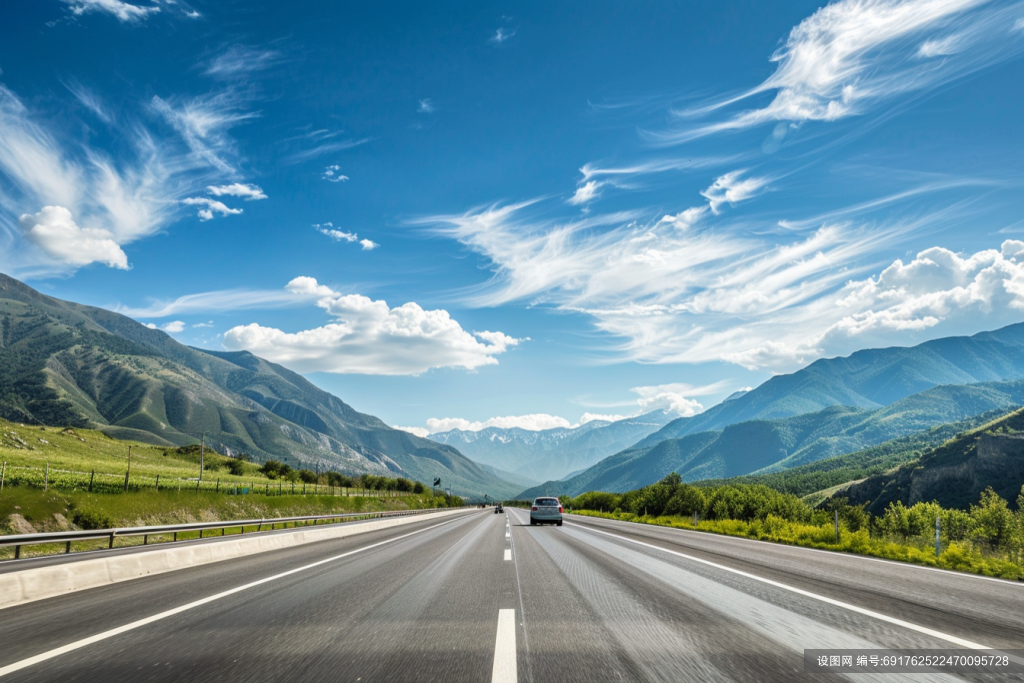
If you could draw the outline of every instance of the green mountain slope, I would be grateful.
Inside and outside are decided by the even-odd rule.
[[[903,399],[881,409],[872,410],[835,406],[814,413],[776,420],[753,420],[727,426],[723,429],[689,434],[677,439],[668,439],[646,448],[632,448],[605,459],[582,473],[560,482],[549,482],[522,492],[521,497],[561,494],[573,495],[592,490],[619,492],[648,485],[673,472],[679,473],[685,481],[728,478],[759,473],[775,472],[830,458],[996,409],[1006,409],[1024,404],[1024,380],[960,386],[939,386]]]
[[[938,501],[943,507],[966,509],[978,500],[980,493],[989,487],[1014,506],[1024,484],[1024,409],[1020,409],[972,430],[963,433],[915,460],[888,472],[875,475],[852,485],[837,494],[848,497],[852,504],[865,504],[872,514],[882,514],[890,503],[900,501],[909,506],[919,502]]]
[[[701,480],[700,485],[716,486],[728,484],[762,484],[784,493],[789,493],[802,497],[887,472],[900,465],[917,459],[963,432],[975,429],[1006,415],[1006,410],[996,409],[967,419],[944,424],[910,435],[896,438],[871,447],[789,469],[768,473],[745,475],[724,479]]]
[[[353,473],[368,472],[398,474],[429,483],[437,476],[461,494],[506,495],[519,488],[493,476],[452,448],[391,428],[376,417],[362,414],[295,373],[245,352],[229,353],[210,352],[181,345],[165,334],[110,311],[52,299],[7,276],[0,275],[0,416],[18,422],[95,427],[113,436],[164,445],[194,443],[201,432],[221,453],[247,452],[258,460],[279,459],[296,466],[333,468]]]
[[[862,350],[844,358],[822,359],[795,373],[775,377],[734,400],[726,401],[696,416],[677,419],[634,445],[635,448],[650,447],[661,441],[703,431],[721,429],[731,424],[760,419],[771,420],[819,411],[834,404],[867,409],[876,409],[939,385],[959,385],[1024,378],[1024,322],[969,337],[949,337],[926,342],[914,347],[898,347]]]

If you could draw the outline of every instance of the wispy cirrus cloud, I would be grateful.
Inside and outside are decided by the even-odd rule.
[[[573,205],[580,205],[587,204],[597,199],[600,195],[599,190],[603,183],[593,180],[589,180],[580,185],[572,196],[566,202]]]
[[[302,163],[319,157],[328,154],[355,148],[368,143],[372,141],[372,138],[366,137],[367,138],[350,139],[321,143],[309,148],[288,155],[284,158],[284,162],[290,164]]]
[[[88,145],[64,143],[8,89],[0,84],[0,233],[6,233],[11,248],[0,254],[0,262],[11,271],[49,272],[100,262],[117,268],[128,267],[122,247],[156,231],[173,216],[178,190],[170,181],[181,172],[182,164],[141,127],[132,127],[123,132],[130,151],[117,162]]]
[[[744,177],[747,172],[743,170],[737,170],[725,174],[715,179],[711,186],[700,193],[707,199],[712,212],[718,214],[722,205],[727,203],[733,205],[756,196],[764,190],[769,182],[769,178],[757,177]]]
[[[744,129],[770,122],[832,121],[864,113],[880,102],[946,82],[998,62],[1020,52],[1022,45],[1006,30],[1021,13],[1022,3],[991,3],[984,0],[842,0],[823,7],[792,29],[784,45],[770,59],[777,64],[775,72],[759,85],[734,97],[678,112],[682,118],[690,120],[715,115],[755,96],[774,92],[774,99],[764,107],[729,114],[717,121],[692,125],[653,136],[664,142],[681,142],[721,131]],[[944,57],[942,62],[931,61],[936,57]]]
[[[257,117],[256,113],[243,111],[239,97],[230,91],[209,95],[191,98],[176,98],[163,99],[158,96],[152,98],[151,105],[179,135],[198,161],[213,167],[222,172],[232,174],[236,171],[234,165],[229,159],[237,154],[234,142],[227,133],[233,126]]]
[[[427,114],[433,113],[436,109],[435,105],[430,98],[425,98],[418,101],[417,112]]]
[[[998,249],[962,256],[938,247],[920,252],[908,265],[899,260],[883,270],[870,261],[874,254],[923,226],[939,226],[941,213],[887,226],[842,221],[804,228],[784,240],[729,230],[728,223],[696,229],[703,217],[697,206],[688,217],[645,218],[635,213],[564,221],[542,219],[535,202],[478,209],[462,215],[432,217],[419,220],[489,259],[495,275],[465,300],[472,305],[495,306],[519,300],[589,315],[597,328],[622,341],[610,349],[621,359],[652,363],[733,362],[749,368],[791,369],[826,354],[846,353],[868,345],[892,343],[907,333],[953,329],[981,329],[1019,318],[1024,309],[1024,243],[1009,240]],[[686,223],[686,230],[675,227],[676,220]]]
[[[250,73],[267,69],[282,62],[282,55],[279,51],[271,49],[264,49],[243,45],[231,45],[207,61],[203,71],[204,75],[225,80],[235,79]]]
[[[499,27],[491,37],[490,36],[489,42],[495,45],[502,45],[515,36],[517,29],[513,28],[511,29],[503,27]]]
[[[119,0],[63,0],[64,3],[69,5],[71,13],[78,16],[91,12],[103,12],[109,14],[126,23],[138,23],[150,15],[161,12],[160,6],[150,5],[137,5]]]

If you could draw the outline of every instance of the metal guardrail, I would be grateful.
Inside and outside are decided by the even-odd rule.
[[[133,527],[10,535],[0,535],[0,547],[15,547],[14,560],[20,559],[22,546],[65,543],[64,555],[72,552],[72,542],[92,540],[109,540],[108,549],[114,549],[117,537],[143,537],[143,545],[148,545],[150,536],[160,536],[173,535],[173,542],[178,541],[178,534],[198,531],[200,540],[207,530],[221,530],[222,537],[228,529],[240,529],[239,535],[244,534],[246,527],[257,527],[255,533],[263,531],[265,526],[274,531],[278,525],[314,525],[331,520],[346,521],[415,515],[455,508],[431,508],[419,510],[343,513],[338,514],[225,521],[156,526]]]

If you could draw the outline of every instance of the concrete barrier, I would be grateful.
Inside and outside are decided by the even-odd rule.
[[[459,509],[352,524],[297,530],[291,532],[230,538],[207,543],[162,547],[158,545],[147,551],[103,557],[0,574],[0,609],[77,591],[205,564],[327,540],[337,539],[426,520],[434,520],[467,511]]]

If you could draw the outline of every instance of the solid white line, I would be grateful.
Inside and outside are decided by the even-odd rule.
[[[963,639],[928,628],[820,595],[736,569],[655,545],[578,524],[570,524],[583,530],[608,536],[680,557],[695,562],[741,576],[803,596],[905,628],[971,649],[993,649],[987,646]]]
[[[494,661],[492,672],[492,683],[517,683],[517,667],[515,633],[515,609],[499,609]]]
[[[720,539],[727,539],[731,541],[764,544],[800,551],[826,554],[834,557],[838,556],[855,560],[877,562],[906,568],[936,572],[949,576],[959,578],[983,580],[997,583],[1007,586],[1012,586],[1018,589],[1024,589],[1024,583],[1016,582],[1011,580],[975,574],[970,574],[953,570],[926,566],[905,562],[838,551],[784,544],[777,542],[733,536],[692,529],[663,527],[656,525],[646,525],[658,530],[680,532],[685,535],[697,535],[703,538],[711,536]],[[639,524],[632,522],[580,515],[588,519],[627,524]]]
[[[435,525],[325,559],[218,593],[201,599],[71,643],[0,668],[0,678],[7,675],[67,653],[187,611],[260,585],[362,552],[407,538],[411,536],[431,530],[450,522],[450,520]]]
[[[512,553],[511,549],[505,549],[504,554],[504,560],[507,561],[511,561],[512,557]]]

